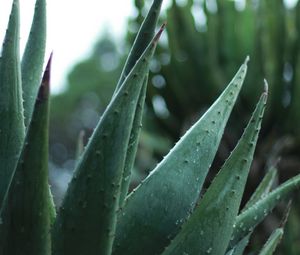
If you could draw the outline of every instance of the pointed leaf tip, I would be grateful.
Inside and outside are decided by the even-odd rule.
[[[154,43],[156,44],[158,41],[161,35],[165,28],[167,23],[165,21],[161,26],[159,30],[155,36],[153,40]]]
[[[211,162],[212,162],[222,137],[224,129],[245,77],[247,69],[246,65],[243,64],[228,86],[215,102],[209,109],[176,144],[174,148],[170,151],[138,188],[127,197],[118,219],[118,225],[115,238],[114,255],[121,254],[160,254],[170,242],[171,238],[180,232],[181,226],[190,215],[194,208],[197,201]],[[157,196],[164,198],[158,203]],[[189,189],[179,189],[185,186],[189,186]],[[132,240],[139,240],[138,242],[132,243]],[[184,160],[179,158],[184,154]],[[154,232],[152,226],[156,226]],[[208,131],[211,135],[206,135]]]
[[[38,95],[37,97],[37,101],[43,101],[47,99],[48,99],[50,91],[50,82],[51,66],[53,53],[51,53],[44,72],[40,88],[39,89]]]

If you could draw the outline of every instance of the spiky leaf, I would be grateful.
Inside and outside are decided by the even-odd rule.
[[[272,255],[274,252],[281,239],[283,234],[283,230],[282,228],[278,228],[273,232],[269,238],[260,252],[259,255]]]
[[[19,54],[19,0],[14,0],[13,3],[8,25],[2,49],[2,56],[0,71],[0,150],[0,209],[2,204],[3,200],[17,163],[25,135],[22,99],[21,76]]]
[[[33,20],[30,32],[22,60],[21,66],[22,74],[22,82],[24,105],[24,109],[25,125],[27,128],[30,122],[34,107],[36,98],[41,80],[43,68],[45,52],[46,40],[46,0],[36,0],[35,9]]]
[[[239,241],[235,247],[226,253],[226,255],[243,255],[244,253],[244,251],[249,242],[249,241],[251,234],[249,234],[245,237],[240,241]]]
[[[49,107],[49,84],[50,60],[44,75],[42,84],[40,87],[32,120],[29,127],[21,155],[8,192],[5,198],[3,208],[1,211],[2,224],[0,230],[0,254],[10,254],[19,255],[23,254],[40,255],[51,255],[50,232],[50,226],[54,216],[54,209],[50,195],[48,181],[48,129]]]
[[[123,173],[121,185],[120,198],[120,207],[122,207],[124,203],[129,188],[132,169],[134,165],[135,158],[138,146],[138,141],[142,124],[142,122],[143,110],[145,101],[147,86],[148,78],[148,74],[145,78],[144,83],[142,87],[137,106],[133,123],[129,142],[128,147],[125,163]]]
[[[240,140],[230,156],[228,158],[199,203],[199,205],[192,214],[188,221],[183,225],[182,229],[162,255],[179,254],[204,254],[208,253],[213,255],[224,254],[229,243],[235,220],[237,215],[250,168],[253,158],[255,147],[257,141],[267,97],[267,93],[264,92]]]
[[[204,180],[217,150],[227,121],[243,82],[247,68],[247,60],[241,67],[229,85],[222,94],[205,114],[201,118],[181,139],[163,160],[150,174],[135,191],[132,192],[126,199],[124,207],[120,213],[118,219],[118,225],[113,254],[156,254],[162,251],[171,238],[179,231],[181,223],[186,219],[193,208],[199,195]],[[132,240],[138,240],[138,242],[132,242]]]
[[[274,184],[274,182],[277,177],[277,169],[273,167],[271,167],[260,183],[251,197],[243,209],[243,211],[247,209],[253,205],[262,198],[267,195]]]
[[[163,0],[153,0],[152,6],[151,7],[144,21],[141,26],[133,44],[123,69],[117,85],[116,88],[115,93],[120,88],[126,77],[130,72],[134,66],[136,62],[140,57],[144,51],[144,50],[151,41],[155,32],[155,27],[156,27],[160,11],[160,10]]]
[[[153,54],[157,41],[162,31],[160,30],[136,64],[118,91],[113,97],[111,102],[104,113],[94,132],[90,141],[84,153],[79,161],[72,180],[69,185],[68,190],[58,214],[57,219],[54,225],[53,235],[53,252],[55,255],[62,254],[66,255],[87,254],[100,254],[98,255],[110,254],[115,230],[117,210],[118,210],[121,180],[134,116],[145,76],[148,71],[149,63],[150,59]]]
[[[151,40],[154,34],[155,28],[156,27],[162,3],[162,0],[154,0],[150,9],[145,19],[140,28],[127,59],[123,69],[119,80],[116,88],[116,92],[118,90],[126,77],[133,67],[139,57],[140,57],[144,50]],[[148,78],[145,78],[145,85],[143,85],[139,99],[137,110],[136,110],[131,132],[129,144],[124,167],[122,180],[121,185],[120,206],[122,206],[127,195],[130,182],[130,178],[136,155],[141,126],[142,117],[145,100]]]
[[[230,248],[234,247],[243,237],[252,232],[255,227],[264,219],[279,202],[283,199],[287,197],[298,188],[300,187],[300,175],[297,175],[279,186],[252,206],[237,216],[235,225],[236,225],[230,242],[229,247]]]

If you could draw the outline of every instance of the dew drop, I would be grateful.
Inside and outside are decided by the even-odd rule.
[[[207,249],[206,253],[209,254],[212,252],[212,248],[211,247]]]

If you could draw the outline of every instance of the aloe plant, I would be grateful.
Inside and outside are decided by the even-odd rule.
[[[251,55],[251,64],[241,97],[238,103],[238,110],[233,113],[235,117],[246,121],[250,110],[260,93],[258,86],[253,86],[265,78],[270,82],[270,105],[267,109],[259,147],[263,152],[256,157],[256,172],[263,171],[266,161],[264,157],[270,157],[272,150],[276,150],[277,158],[280,154],[282,159],[277,166],[281,172],[280,180],[285,180],[289,177],[288,172],[298,173],[300,162],[298,157],[300,150],[298,121],[299,107],[298,97],[299,89],[299,65],[300,1],[292,7],[287,8],[285,0],[272,1],[268,0],[252,1],[243,1],[244,5],[236,1],[179,1],[173,0],[166,12],[169,24],[166,32],[168,39],[168,43],[162,43],[158,48],[156,57],[157,67],[150,73],[149,82],[155,86],[148,86],[147,108],[152,115],[151,124],[156,126],[157,133],[166,134],[171,141],[176,141],[198,113],[204,111],[212,101],[223,89],[227,81],[247,53]],[[225,134],[222,144],[224,150],[230,151],[238,137],[238,132],[244,123],[244,121],[229,123],[230,127]],[[165,115],[156,111],[155,100],[158,96],[164,102],[169,114]],[[136,4],[139,15],[132,22],[135,26],[139,23],[145,7],[140,4]],[[216,166],[220,166],[228,153],[218,153]],[[260,176],[253,174],[249,181],[252,189],[258,182]],[[290,136],[292,142],[285,142],[286,136]]]
[[[128,194],[128,179],[131,173],[137,148],[150,61],[165,25],[154,35],[156,25],[162,0],[154,0],[135,41],[113,96],[85,148],[79,142],[78,157],[75,171],[61,206],[56,213],[48,183],[48,135],[49,93],[51,56],[43,75],[41,57],[44,53],[44,34],[44,28],[37,29],[37,23],[45,21],[45,1],[37,0],[32,28],[28,43],[28,49],[39,48],[37,54],[31,58],[25,53],[22,60],[22,69],[19,57],[18,39],[19,1],[14,0],[6,36],[3,43],[0,71],[0,92],[1,96],[0,115],[5,121],[0,122],[1,160],[0,254],[78,255],[143,254],[237,254],[243,250],[255,226],[283,199],[289,196],[300,184],[300,175],[291,179],[269,193],[274,177],[267,175],[244,210],[239,215],[239,207],[256,146],[268,94],[268,88],[266,84],[252,116],[239,142],[201,199],[199,199],[203,184],[218,148],[227,122],[234,106],[246,75],[249,58],[248,56],[227,87],[211,106],[177,143],[162,161],[136,189]],[[277,229],[265,247],[274,247],[279,235]],[[23,116],[23,98],[27,116]],[[36,89],[36,83],[40,83],[39,90]],[[32,74],[33,80],[27,78]]]

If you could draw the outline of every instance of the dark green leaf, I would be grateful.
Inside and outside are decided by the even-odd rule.
[[[162,0],[154,0],[150,9],[145,19],[140,28],[127,59],[120,78],[116,88],[116,92],[120,87],[124,80],[133,67],[136,62],[143,52],[146,47],[150,42],[154,34],[158,19],[162,2]],[[120,206],[124,205],[123,204],[129,188],[131,172],[133,168],[137,150],[139,137],[140,134],[142,117],[145,100],[146,95],[148,78],[145,78],[144,84],[140,94],[139,99],[138,106],[136,110],[129,141],[128,147],[128,151],[126,157],[123,173],[122,181],[121,186],[120,202]]]
[[[54,216],[55,211],[50,196],[48,181],[48,129],[49,107],[49,88],[50,66],[50,60],[44,75],[42,84],[40,87],[34,110],[33,117],[28,130],[22,152],[8,192],[6,195],[1,213],[2,223],[0,230],[0,254],[16,254],[51,255],[50,230],[50,226]]]
[[[22,82],[24,105],[24,109],[25,125],[27,128],[30,122],[33,111],[36,98],[41,80],[43,69],[46,41],[46,0],[36,0],[35,9],[33,20],[30,32],[22,60],[21,66],[22,74]]]
[[[267,195],[274,184],[275,179],[276,181],[277,175],[277,169],[273,167],[271,167],[266,174],[263,179],[260,183],[251,197],[243,209],[243,211],[247,209],[253,205],[262,198]]]
[[[247,236],[242,239],[242,240],[238,242],[236,246],[226,253],[226,255],[243,255],[245,249],[249,242],[249,241],[251,234],[248,234]]]
[[[8,26],[6,33],[2,50],[2,58],[0,70],[0,142],[0,209],[3,202],[4,196],[7,191],[10,182],[18,160],[22,145],[24,141],[25,133],[22,97],[21,76],[19,54],[19,0],[14,0]]]
[[[253,158],[253,156],[259,132],[267,98],[267,92],[264,92],[261,97],[253,114],[242,136],[237,145],[204,195],[199,204],[186,223],[182,226],[182,230],[178,234],[164,252],[163,255],[180,255],[185,253],[190,254],[209,254],[216,255],[225,253],[233,230],[233,225],[237,216],[248,175]]]
[[[114,237],[120,192],[120,186],[126,157],[127,149],[139,97],[142,86],[149,67],[149,62],[153,53],[159,37],[162,31],[162,28],[147,48],[130,73],[118,91],[113,97],[111,102],[104,113],[93,134],[84,152],[79,161],[73,178],[69,185],[67,192],[61,207],[57,216],[53,231],[53,253],[56,255],[60,254],[67,255],[96,254],[101,255],[110,254]]]
[[[240,240],[245,236],[251,232],[272,210],[279,202],[286,198],[300,186],[300,174],[288,180],[282,184],[273,191],[268,194],[252,206],[237,216],[236,222],[235,224],[236,226],[234,230],[233,236],[230,242],[229,247],[230,248],[234,247],[239,240]]]
[[[148,78],[148,74],[145,78],[144,83],[142,87],[137,106],[133,123],[129,142],[127,152],[125,164],[123,172],[122,182],[121,184],[120,203],[120,207],[122,207],[129,189],[131,174],[134,164],[136,152],[137,152],[138,144],[139,137],[142,124],[142,119],[145,100],[147,87]]]
[[[130,72],[134,66],[136,62],[140,57],[144,51],[145,49],[151,41],[155,32],[155,27],[156,27],[160,11],[160,10],[163,0],[153,0],[152,6],[151,7],[144,21],[141,26],[128,56],[116,88],[115,93],[121,86],[127,76]]]
[[[283,234],[283,230],[282,228],[278,228],[273,232],[269,238],[260,252],[259,255],[271,255],[273,254],[281,239]]]
[[[229,85],[222,94],[205,114],[201,118],[181,139],[162,161],[150,174],[137,189],[130,194],[126,199],[124,207],[119,215],[115,242],[113,254],[156,254],[162,251],[169,241],[180,229],[182,223],[193,209],[197,200],[205,178],[219,145],[225,126],[243,82],[247,68],[246,62],[241,67]],[[139,240],[134,242],[131,240]]]

